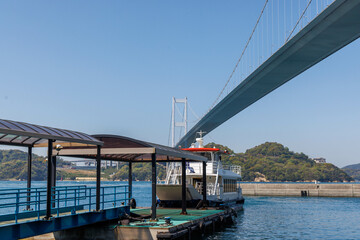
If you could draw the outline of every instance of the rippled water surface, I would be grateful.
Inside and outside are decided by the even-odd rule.
[[[245,197],[244,211],[240,212],[237,218],[237,222],[234,226],[207,238],[208,240],[217,239],[224,239],[228,240],[233,239],[360,239],[360,198],[315,198],[289,197]],[[136,182],[134,185],[134,196],[137,200],[140,206],[150,206],[151,196],[151,182]]]
[[[321,198],[281,197],[245,197],[244,211],[238,214],[237,221],[235,225],[207,238],[208,240],[223,239],[229,240],[232,239],[360,239],[360,198]],[[136,198],[138,206],[151,206],[151,182],[133,182],[133,196]],[[26,182],[8,181],[0,181],[0,188],[13,188],[26,187]],[[72,185],[82,185],[95,186],[95,182],[62,182],[58,181],[57,186]],[[127,182],[102,182],[102,186],[109,185],[120,185],[127,184]],[[47,182],[33,182],[33,187],[45,187]]]
[[[289,197],[246,197],[246,201],[243,212],[238,215],[236,225],[207,238],[209,239],[360,239],[360,198],[311,198]]]

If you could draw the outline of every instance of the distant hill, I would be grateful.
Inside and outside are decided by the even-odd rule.
[[[224,155],[222,159],[224,164],[239,164],[242,168],[243,181],[289,181],[293,182],[298,181],[313,181],[315,180],[323,182],[346,181],[352,181],[353,179],[347,173],[330,163],[317,164],[306,155],[303,153],[296,153],[278,143],[272,142],[267,142],[253,148],[249,149],[244,153],[236,153],[227,147],[213,143],[208,144],[207,147],[218,147],[223,150],[227,150],[230,154]]]
[[[316,163],[303,153],[296,153],[291,151],[279,143],[267,142],[253,148],[249,149],[244,153],[237,153],[225,146],[213,143],[208,144],[207,147],[217,147],[228,152],[222,159],[224,164],[239,164],[242,168],[243,181],[313,181],[315,180],[324,182],[341,181],[351,181],[354,179],[345,173],[353,169],[340,169],[332,164],[327,163],[321,164]],[[27,153],[19,150],[0,150],[0,180],[22,179],[23,180],[27,179]],[[68,168],[60,168],[71,164],[58,158],[57,164],[58,168],[57,173],[57,178],[70,179],[74,179],[77,177],[94,177],[95,172],[90,174],[86,172],[74,171]],[[45,180],[47,176],[47,163],[44,157],[33,154],[32,177],[33,180]],[[103,170],[102,177],[115,180],[127,180],[128,176],[128,167],[126,163],[121,163],[118,170],[114,167]],[[150,180],[151,176],[151,163],[135,163],[133,166],[133,177],[137,180]],[[157,169],[159,179],[164,179],[166,174],[164,165],[158,164]],[[352,176],[357,176],[350,174]]]
[[[359,164],[355,164],[346,166],[341,169],[347,169],[360,170],[360,162]]]
[[[360,162],[359,164],[355,164],[346,166],[341,169],[347,173],[347,174],[356,180],[360,181]]]
[[[0,180],[20,179],[21,180],[27,179],[27,153],[19,150],[0,150]],[[39,156],[33,153],[32,158],[32,180],[45,180],[47,176],[47,165],[45,157]],[[70,163],[66,163],[60,159],[57,162],[57,166],[70,165]],[[60,177],[60,175],[57,176]]]

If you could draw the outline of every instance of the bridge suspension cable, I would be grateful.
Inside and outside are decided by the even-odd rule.
[[[288,41],[298,25],[301,20],[305,14],[310,5],[312,1],[313,0],[309,0],[308,4],[307,5],[302,14],[296,23],[294,27],[290,33],[286,40],[287,43]]]
[[[356,19],[355,11],[342,6],[360,6],[359,1],[343,0],[266,0],[247,41],[235,65],[216,99],[208,110],[190,130],[176,145],[188,145],[195,139],[196,132],[202,130],[208,133],[232,116],[291,79],[300,73],[318,62],[318,60],[328,56],[322,52],[311,50],[311,41],[320,41],[319,49],[327,53],[331,54],[358,37],[354,21],[344,27],[351,28],[349,30],[333,27],[334,23],[328,22],[327,18],[335,19],[340,18],[345,21],[350,21],[351,16]],[[326,31],[340,33],[335,39],[331,40],[322,35],[320,27],[326,29]],[[300,49],[312,56],[318,54],[320,58],[305,58],[299,53]],[[298,61],[282,62],[278,59],[286,59],[291,57],[298,58]],[[314,35],[319,39],[306,39],[301,41],[298,39],[309,35]],[[259,89],[248,83],[259,83],[263,88]],[[297,52],[288,53],[287,49],[296,47]],[[275,67],[278,71],[287,72],[276,77]],[[263,74],[271,74],[272,79],[265,78]],[[294,69],[288,69],[289,65],[298,71],[293,73]],[[344,12],[351,15],[343,17]],[[324,38],[327,44],[323,46]],[[269,84],[274,88],[269,90]],[[243,99],[239,97],[246,93]],[[299,66],[298,62],[304,64]],[[316,26],[317,31],[313,30]]]
[[[225,85],[222,89],[220,93],[214,102],[211,106],[209,110],[210,111],[215,105],[219,99],[226,88],[228,84],[232,78],[243,56],[252,38],[258,24],[265,9],[268,2],[268,0],[266,0],[266,1],[259,17],[258,18],[256,23],[244,48],[236,64],[227,81]]]
[[[239,84],[247,77],[251,74],[264,62],[273,54],[291,39],[294,35],[302,29],[334,1],[335,0],[306,0],[306,2],[301,0],[265,0],[265,2],[247,41],[236,63],[219,94],[206,112],[201,116],[203,117],[212,109]],[[296,8],[294,2],[298,1],[298,5]]]

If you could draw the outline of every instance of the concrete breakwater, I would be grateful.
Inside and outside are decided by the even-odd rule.
[[[253,183],[242,183],[241,186],[243,195],[248,196],[298,196],[321,197],[360,197],[360,184],[332,184],[322,183],[320,184],[310,183]]]

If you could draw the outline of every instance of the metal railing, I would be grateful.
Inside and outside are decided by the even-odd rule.
[[[207,167],[206,168],[207,174],[216,174],[219,166],[219,169],[228,170],[235,173],[240,175],[241,177],[241,167],[240,165],[228,164],[222,164],[221,162],[213,161],[212,161],[207,163]],[[179,166],[172,166],[171,170],[169,171],[168,169],[167,173],[166,184],[176,184],[176,177],[177,175],[181,175],[181,167]],[[202,174],[203,170],[202,163],[193,163],[188,167],[187,168],[187,173],[193,173]]]
[[[241,175],[241,166],[239,165],[223,165],[223,169],[226,170],[228,170],[237,174]]]
[[[21,188],[19,189],[0,189],[0,223],[6,221],[10,221],[14,220],[16,224],[20,219],[33,220],[40,220],[41,217],[45,215],[46,209],[47,188]],[[74,214],[78,211],[86,212],[87,211],[93,211],[96,207],[96,187],[89,187],[85,185],[80,185],[78,186],[58,186],[52,188],[51,212],[58,217],[62,215]],[[119,186],[105,186],[100,188],[100,209],[107,209],[129,204],[128,203],[129,190],[128,185],[123,185]]]
[[[213,195],[220,196],[220,185],[219,183],[215,185],[214,183],[208,183],[207,186],[207,195]]]

